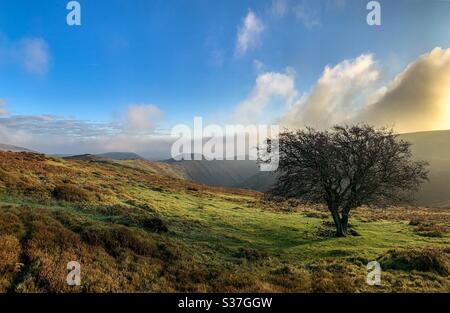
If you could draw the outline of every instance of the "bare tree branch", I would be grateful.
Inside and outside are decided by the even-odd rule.
[[[307,203],[318,203],[325,204],[331,212],[336,225],[338,236],[346,235],[349,212],[356,207],[364,205],[371,206],[384,206],[408,202],[413,199],[413,195],[428,178],[427,163],[422,161],[414,161],[410,149],[410,143],[400,140],[396,134],[390,129],[383,128],[377,129],[367,125],[358,125],[354,126],[336,126],[326,131],[317,131],[311,128],[305,130],[285,131],[279,136],[280,156],[280,163],[277,172],[277,180],[268,193],[267,197],[282,199],[295,198]],[[264,155],[259,158],[261,163],[266,161]]]

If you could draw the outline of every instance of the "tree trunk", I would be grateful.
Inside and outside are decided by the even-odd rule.
[[[339,214],[340,213],[336,210],[330,210],[332,214],[333,219],[336,227],[336,233],[337,237],[345,237],[345,233],[344,232]]]
[[[347,235],[348,227],[348,213],[344,213],[346,212],[342,213],[341,223],[342,231],[345,237]]]

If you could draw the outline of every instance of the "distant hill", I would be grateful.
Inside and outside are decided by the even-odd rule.
[[[97,154],[97,155],[101,157],[104,157],[109,158],[115,160],[136,160],[143,159],[141,156],[135,153],[131,152],[107,152],[109,153]]]
[[[415,156],[421,158],[426,158],[446,160],[450,160],[450,130],[444,130],[442,131],[433,131],[410,133],[400,135],[401,138],[412,143],[412,150]]]
[[[143,159],[137,159],[135,160],[112,160],[115,162],[128,167],[147,171],[156,174],[164,176],[169,177],[186,180],[189,180],[184,171],[183,171],[167,162],[151,161]]]
[[[78,155],[66,156],[62,158],[68,160],[89,161],[103,161],[112,160],[109,158],[103,157],[98,155],[88,154],[81,154],[83,155]]]
[[[430,163],[430,182],[424,184],[422,189],[416,196],[417,200],[420,205],[443,207],[450,206],[450,130],[446,131],[436,131],[402,134],[400,137],[412,144],[412,151],[415,158],[426,161]],[[264,191],[268,190],[275,180],[273,173],[267,172],[260,172],[255,161],[209,161],[205,160],[193,161],[180,161],[168,160],[167,163],[172,164],[181,175],[193,181],[216,186],[244,188],[260,191]]]
[[[150,161],[144,159],[138,155],[133,153],[107,153],[103,154],[88,154],[65,156],[58,156],[67,161],[79,161],[102,164],[109,164],[115,166],[120,166],[129,169],[135,169],[171,178],[183,179],[184,180],[190,180],[186,176],[183,170],[166,162]]]
[[[440,207],[450,207],[450,130],[445,131],[435,131],[411,133],[400,135],[400,138],[412,143],[411,149],[413,154],[416,159],[426,161],[430,163],[430,172],[429,177],[430,181],[424,184],[421,191],[417,193],[416,198],[418,204],[427,206]],[[259,172],[245,181],[238,187],[247,188],[265,192],[273,183],[275,179],[273,173]]]
[[[232,187],[247,187],[242,184],[259,172],[258,166],[255,161],[245,160],[215,160],[211,161],[205,160],[183,160],[181,161],[167,160],[166,163],[171,165],[180,176],[183,176],[190,180],[201,183],[213,186]]]
[[[266,191],[271,186],[275,179],[273,173],[267,172],[260,172],[255,161],[234,161],[220,160],[210,161],[204,160],[182,161],[168,160],[159,162],[147,161],[137,154],[130,152],[112,152],[96,155],[89,154],[64,157],[70,160],[95,161],[104,161],[111,160],[120,161],[132,167],[141,167],[154,173],[187,180],[214,186],[253,189],[259,191]],[[430,162],[430,182],[424,184],[422,189],[416,197],[420,205],[440,207],[450,207],[450,130],[446,131],[433,131],[402,134],[401,138],[412,143],[412,151],[415,158]],[[0,144],[0,151],[9,151],[18,152],[22,151],[33,152],[29,149],[8,145]],[[139,161],[132,163],[126,161]]]
[[[0,144],[0,151],[20,152],[35,152],[35,151],[25,148],[17,146],[5,144]]]
[[[259,171],[250,177],[246,180],[242,182],[238,185],[236,187],[248,189],[252,189],[254,190],[263,192],[269,190],[275,181],[275,174],[272,172],[263,172]]]
[[[68,154],[50,154],[53,156],[62,158],[73,159],[87,159],[85,158],[93,159],[98,158],[114,160],[143,160],[144,158],[137,154],[132,152],[107,152],[109,153],[95,154],[82,154],[78,155]]]
[[[450,130],[445,131],[435,131],[411,133],[400,135],[400,138],[412,143],[411,149],[413,154],[416,159],[426,161],[430,163],[430,172],[429,177],[430,181],[424,184],[420,192],[417,193],[416,198],[418,204],[427,206],[440,207],[450,207]],[[260,191],[265,191],[271,186],[274,181],[273,174],[265,172],[258,172],[244,182],[238,187],[248,188]]]
[[[420,204],[432,206],[450,207],[450,130],[445,131],[434,131],[403,134],[402,138],[412,143],[412,152],[417,159],[428,161],[430,164],[430,182],[424,184],[422,190],[418,193],[417,198]]]

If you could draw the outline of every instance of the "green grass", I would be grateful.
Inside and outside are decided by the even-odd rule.
[[[355,218],[350,222],[361,235],[357,237],[335,238],[324,238],[317,235],[318,231],[322,226],[323,219],[306,216],[303,212],[285,213],[275,212],[262,208],[240,205],[241,199],[236,197],[231,201],[221,197],[199,196],[183,192],[174,193],[145,190],[135,190],[137,199],[147,202],[165,222],[170,230],[163,241],[175,248],[174,255],[181,253],[178,266],[196,268],[204,274],[222,271],[222,275],[236,275],[226,279],[220,278],[216,282],[206,281],[200,285],[207,285],[201,288],[196,283],[188,289],[194,291],[223,290],[266,291],[315,291],[310,280],[328,281],[322,277],[315,279],[312,273],[329,273],[329,267],[337,262],[346,267],[345,271],[356,270],[358,279],[353,284],[351,291],[377,291],[364,285],[365,274],[364,267],[368,261],[377,259],[389,250],[394,248],[433,247],[440,248],[448,246],[449,238],[447,234],[440,238],[419,236],[406,221],[366,221]],[[113,227],[116,216],[107,216],[68,204],[39,205],[24,201],[7,201],[1,204],[13,204],[18,207],[28,206],[41,216],[44,211],[69,213],[70,219],[77,217],[96,226],[92,229]],[[281,286],[274,284],[273,280],[281,279],[279,274],[271,273],[278,270],[282,272],[287,269],[288,273],[280,275],[290,278],[292,286],[283,286],[283,281],[277,281]],[[131,230],[154,240],[162,236],[144,233],[139,227],[130,226]],[[257,251],[256,259],[248,259],[238,253],[243,249],[247,251]],[[327,291],[349,291],[329,284],[323,287]],[[167,291],[167,276],[158,282],[159,289]],[[332,282],[343,280],[334,272]],[[429,290],[446,290],[440,285]],[[246,279],[254,283],[251,287],[245,284]],[[133,286],[133,290],[141,290],[142,286]],[[154,285],[149,284],[151,290],[158,290]],[[401,285],[406,290],[415,289]],[[401,281],[411,279],[407,272],[408,276]],[[135,213],[134,209],[130,207],[130,213]],[[322,270],[310,269],[318,266]]]
[[[149,199],[163,216],[173,225],[176,236],[191,244],[200,243],[205,243],[232,250],[244,246],[275,254],[282,254],[286,256],[303,260],[312,260],[333,255],[334,251],[343,251],[345,256],[372,258],[393,247],[414,247],[428,245],[445,246],[449,240],[448,234],[442,238],[429,238],[418,235],[406,222],[387,221],[371,222],[361,222],[356,219],[351,222],[361,235],[357,237],[335,238],[318,238],[317,231],[322,223],[323,219],[306,217],[301,213],[283,213],[271,212],[263,209],[238,205],[239,201],[234,202],[219,200],[200,199],[194,196],[180,193],[176,195],[146,191],[141,196]],[[193,223],[192,231],[186,232],[186,228],[177,226],[178,220]]]
[[[5,188],[15,188],[10,194],[7,189],[0,198],[0,275],[0,291],[23,292],[162,292],[197,291],[234,292],[448,292],[450,280],[445,271],[449,270],[450,214],[446,211],[396,209],[384,211],[375,211],[361,208],[352,213],[350,223],[360,236],[340,238],[324,236],[334,230],[323,223],[332,221],[325,210],[304,207],[283,210],[284,204],[267,204],[252,193],[205,187],[178,180],[171,180],[118,164],[75,163],[50,160],[48,164],[59,168],[44,168],[43,172],[55,171],[44,180],[28,182],[25,175],[37,176],[33,173],[17,175],[10,168],[3,171],[11,176],[5,182]],[[88,192],[88,201],[65,202],[48,197],[55,186],[61,185],[66,180]],[[83,286],[74,288],[68,287],[65,282],[67,261],[79,260],[83,268]],[[366,284],[366,263],[373,260],[379,260],[383,271],[382,286],[371,287]],[[145,226],[147,220],[156,219],[167,226],[168,232],[157,232]],[[37,185],[41,193],[38,198],[26,197],[21,188]],[[13,270],[18,260],[25,265],[20,272]],[[424,236],[422,230],[437,232],[439,236]]]

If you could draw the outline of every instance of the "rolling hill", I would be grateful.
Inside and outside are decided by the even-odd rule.
[[[321,208],[304,207],[291,203],[272,203],[262,200],[259,192],[208,186],[158,173],[156,167],[170,165],[139,160],[118,161],[90,156],[65,159],[30,153],[0,152],[0,292],[299,292],[448,292],[450,265],[449,237],[450,213],[444,209],[410,209],[372,210],[361,208],[352,213],[351,224],[357,235],[344,238],[332,237],[331,217]],[[383,284],[377,287],[366,284],[366,263],[378,259],[383,269]],[[75,260],[81,264],[82,286],[67,286],[67,262]]]
[[[97,155],[86,155],[70,156],[64,158],[85,160],[90,159],[124,161],[139,161],[139,165],[154,173],[171,177],[189,180],[203,184],[214,186],[251,189],[258,191],[265,191],[271,186],[275,179],[273,173],[260,172],[255,161],[233,161],[219,160],[209,161],[205,160],[185,161],[175,161],[171,159],[164,161],[147,161],[137,154],[130,152],[111,152]],[[424,184],[422,190],[416,195],[417,203],[424,206],[450,207],[450,151],[450,131],[432,131],[403,134],[399,137],[412,143],[412,151],[415,158],[426,161],[430,163],[430,181]],[[25,148],[0,144],[0,151],[32,151]]]
[[[35,152],[35,151],[25,148],[12,145],[4,144],[0,144],[0,151],[20,152]]]
[[[169,160],[165,162],[174,168],[181,176],[193,181],[213,186],[232,187],[246,187],[241,184],[256,174],[259,170],[255,161],[243,160],[214,160],[210,161],[204,160],[185,160],[179,161]]]
[[[143,159],[141,156],[135,153],[131,152],[110,152],[106,153],[98,154],[98,156],[99,156],[112,159],[115,160],[136,160]]]
[[[426,161],[430,163],[430,171],[429,182],[424,184],[423,189],[418,193],[417,198],[420,204],[430,206],[450,207],[450,131],[432,131],[428,132],[423,132],[406,134],[402,135],[402,138],[412,143],[412,151],[415,158]]]
[[[399,137],[412,143],[412,151],[415,158],[426,161],[430,163],[430,182],[424,184],[422,190],[418,193],[416,197],[418,204],[426,206],[449,207],[450,203],[450,131],[432,131],[426,132],[403,134]],[[266,191],[272,184],[275,179],[273,173],[263,172],[259,172],[256,162],[252,161],[189,161],[171,162],[183,174],[182,176],[194,181],[217,186],[245,188],[261,191]]]

